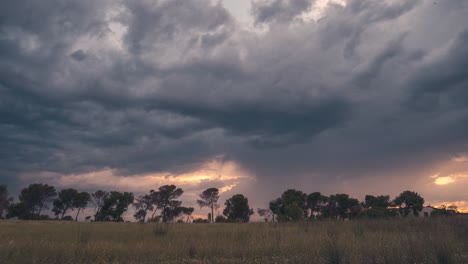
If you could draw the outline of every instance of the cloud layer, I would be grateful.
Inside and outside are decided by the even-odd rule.
[[[19,186],[31,175],[59,175],[49,181],[59,181],[68,175],[87,175],[108,170],[119,176],[134,176],[167,173],[175,177],[195,171],[220,155],[257,179],[254,197],[260,204],[288,187],[304,187],[306,191],[322,190],[326,192],[342,191],[358,195],[371,191],[395,193],[408,188],[427,190],[419,185],[421,181],[431,181],[430,175],[450,173],[436,170],[468,150],[468,3],[463,0],[437,1],[396,1],[351,0],[323,5],[322,1],[298,0],[257,0],[252,2],[252,25],[245,26],[220,3],[207,0],[49,1],[20,0],[2,4],[0,11],[0,175],[3,181]],[[468,200],[466,190],[450,195],[428,192],[431,200]],[[305,19],[320,8],[320,20]],[[383,181],[391,182],[390,190],[377,183]]]

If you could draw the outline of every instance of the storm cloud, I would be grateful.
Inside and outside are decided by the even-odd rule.
[[[306,191],[347,192],[358,196],[366,192],[396,192],[410,188],[427,193],[433,201],[468,201],[468,193],[458,190],[455,194],[442,190],[438,193],[431,192],[431,175],[458,156],[468,152],[468,5],[465,0],[425,1],[421,0],[399,1],[348,0],[344,2],[300,0],[255,0],[251,4],[252,25],[242,24],[222,3],[206,0],[49,1],[18,0],[0,4],[0,181],[21,187],[25,180],[53,181],[63,177],[111,170],[118,177],[170,173],[176,177],[198,169],[211,160],[222,158],[234,163],[256,180],[252,186],[232,191],[244,191],[258,187],[256,200],[262,203],[289,187],[305,187]],[[378,185],[387,180],[390,190]]]

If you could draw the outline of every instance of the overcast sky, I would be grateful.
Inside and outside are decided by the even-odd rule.
[[[406,189],[417,191],[431,204],[454,202],[461,207],[468,207],[468,1],[464,0],[223,0],[80,0],[17,0],[2,2],[0,10],[0,183],[7,183],[14,192],[32,182],[50,183],[58,188],[73,187],[85,190],[125,190],[142,193],[165,184],[175,184],[185,189],[184,199],[187,205],[194,205],[196,194],[208,187],[220,187],[223,192],[222,201],[237,192],[249,197],[252,208],[263,207],[287,188],[296,188],[307,192],[320,191],[325,194],[346,193],[362,200],[365,194],[388,194],[393,197]]]

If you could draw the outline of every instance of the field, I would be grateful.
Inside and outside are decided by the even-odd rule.
[[[0,221],[0,263],[468,263],[468,217],[452,217],[448,218],[390,220],[363,220],[347,222],[324,222],[279,224],[263,223],[241,224],[169,224],[95,223]]]

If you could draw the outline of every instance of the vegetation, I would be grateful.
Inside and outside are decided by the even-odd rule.
[[[13,218],[24,220],[43,220],[50,219],[50,214],[41,214],[52,204],[52,210],[56,220],[78,220],[79,213],[86,208],[93,206],[95,210],[94,221],[102,222],[107,221],[120,222],[124,221],[124,215],[130,205],[137,209],[133,216],[139,222],[194,222],[198,223],[206,222],[202,219],[191,219],[195,208],[182,206],[182,201],[178,200],[185,191],[174,185],[164,185],[155,190],[150,190],[148,194],[138,196],[135,200],[134,194],[130,192],[107,191],[99,190],[91,194],[71,188],[63,189],[58,192],[54,187],[47,184],[31,184],[19,193],[19,202],[15,203],[8,193],[7,186],[0,184],[0,217]],[[317,191],[308,194],[296,189],[288,189],[279,197],[270,201],[268,209],[258,208],[256,212],[268,222],[311,221],[327,219],[332,220],[346,220],[362,218],[398,218],[410,216],[418,216],[424,205],[424,199],[418,193],[410,191],[404,191],[393,200],[387,195],[374,196],[366,195],[363,203],[347,194],[338,194],[326,196]],[[241,194],[237,194],[226,200],[224,204],[223,216],[214,213],[220,208],[218,202],[220,195],[218,188],[208,188],[200,194],[196,202],[202,208],[207,206],[210,210],[207,222],[213,223],[236,222],[250,222],[250,216],[254,213],[248,202],[248,198]],[[434,216],[450,216],[458,213],[456,205],[449,205],[439,208],[432,208]],[[70,215],[75,209],[77,214]],[[90,221],[91,216],[85,218]]]
[[[250,217],[253,213],[253,209],[249,207],[248,199],[244,196],[241,194],[237,194],[226,200],[225,204],[225,208],[222,214],[226,216],[228,221],[231,222],[249,222],[250,218]]]
[[[92,223],[48,221],[0,221],[0,263],[351,263],[468,263],[468,218],[461,216],[454,217],[392,219],[388,220],[328,221],[276,223],[226,224],[174,224],[154,223],[142,224],[120,223]]]

